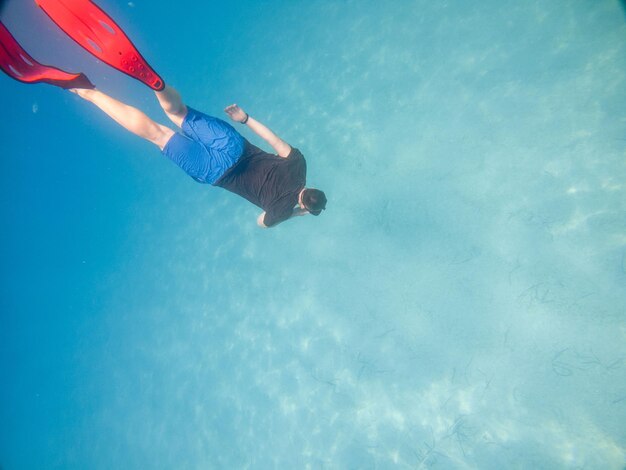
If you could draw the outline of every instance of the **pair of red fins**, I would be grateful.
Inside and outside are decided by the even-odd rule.
[[[36,4],[48,15],[53,22],[77,43],[97,58],[114,68],[142,82],[151,88],[158,91],[164,89],[165,83],[140,54],[127,36],[111,17],[91,0],[35,0]],[[47,83],[67,89],[74,88],[94,88],[94,86],[84,74],[69,73],[58,68],[42,64],[33,59],[20,45],[0,20],[0,69],[13,78],[25,83]]]

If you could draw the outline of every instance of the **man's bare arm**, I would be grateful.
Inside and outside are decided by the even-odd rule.
[[[270,228],[264,223],[264,219],[266,212],[263,212],[258,216],[257,221],[257,225],[262,228]]]
[[[276,135],[273,131],[263,124],[250,116],[237,105],[233,104],[224,109],[233,121],[247,124],[250,129],[262,138],[274,149],[278,156],[285,158],[288,157],[291,151],[291,146]]]
[[[299,207],[295,207],[292,213],[289,218],[292,218],[298,216],[303,216],[309,213],[306,209],[302,209]],[[270,227],[266,225],[265,226],[264,219],[266,212],[262,212],[258,217],[257,220],[257,224],[262,228],[270,228],[275,226],[279,224],[275,224]],[[288,220],[290,219],[285,219]]]

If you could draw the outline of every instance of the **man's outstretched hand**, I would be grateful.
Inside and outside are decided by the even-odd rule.
[[[240,108],[236,103],[225,108],[224,112],[225,111],[233,121],[237,122],[242,123],[246,122],[248,118],[248,114]]]

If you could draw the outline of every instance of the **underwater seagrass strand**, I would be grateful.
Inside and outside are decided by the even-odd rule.
[[[257,208],[219,188],[197,184],[148,144],[124,131],[77,97],[45,85],[25,85],[1,76],[0,95],[12,118],[2,127],[0,268],[0,465],[4,468],[512,468],[622,468],[626,457],[626,412],[624,286],[626,276],[624,131],[626,19],[620,1],[446,2],[301,1],[181,3],[101,0],[97,3],[117,21],[148,61],[194,108],[222,118],[224,106],[236,102],[305,154],[308,180],[326,190],[332,203],[321,217],[302,217],[266,231],[256,227]],[[32,3],[8,1],[0,18],[31,57],[71,72],[83,71],[101,90],[145,111],[153,120],[168,122],[150,90],[94,59],[68,39]],[[263,142],[243,131],[256,146]]]

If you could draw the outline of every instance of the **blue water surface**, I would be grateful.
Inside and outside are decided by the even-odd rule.
[[[116,18],[154,68],[196,108],[222,117],[224,107],[235,101],[306,155],[309,184],[328,193],[328,209],[319,217],[304,217],[265,231],[254,225],[259,209],[231,193],[194,182],[150,144],[130,134],[75,95],[47,85],[25,85],[0,75],[3,124],[0,128],[0,468],[33,469],[623,469],[626,463],[626,15],[618,0],[443,1],[409,0],[136,1],[102,0],[98,3]],[[0,18],[36,60],[87,74],[102,91],[137,106],[161,123],[167,122],[150,89],[97,61],[62,34],[30,0],[8,0]]]

